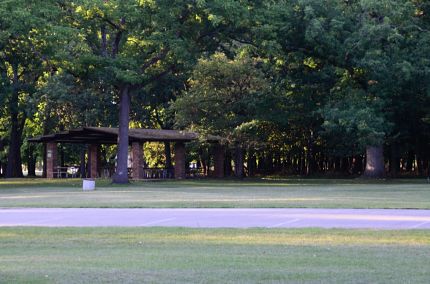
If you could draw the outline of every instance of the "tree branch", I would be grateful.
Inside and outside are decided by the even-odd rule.
[[[101,52],[103,57],[107,57],[107,38],[106,29],[106,25],[102,25],[101,28],[101,41],[102,39],[101,48]]]
[[[142,73],[143,73],[150,67],[166,57],[169,51],[169,48],[167,47],[165,47],[157,54],[149,60],[144,64],[143,65],[141,69]]]
[[[119,51],[119,46],[123,33],[122,29],[121,31],[120,29],[116,34],[115,38],[112,44],[112,58],[115,58]]]

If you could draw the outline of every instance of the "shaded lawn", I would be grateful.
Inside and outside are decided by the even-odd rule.
[[[147,207],[194,208],[198,207],[255,208],[284,208],[288,207],[321,208],[405,208],[430,209],[430,185],[424,180],[394,180],[382,181],[302,179],[280,180],[246,180],[242,181],[226,180],[198,180],[147,182],[136,182],[126,185],[112,185],[109,180],[97,180],[97,190],[93,192],[82,192],[80,179],[70,180],[18,179],[16,180],[0,180],[0,207],[107,207],[130,208]]]
[[[329,283],[428,283],[430,276],[430,231],[325,230],[321,229],[268,230],[262,229],[201,229],[167,228],[13,228],[0,228],[0,283],[148,283],[281,283],[289,282],[312,283],[320,282]]]

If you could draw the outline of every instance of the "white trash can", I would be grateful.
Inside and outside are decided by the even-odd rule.
[[[91,191],[95,190],[95,180],[93,179],[83,179],[83,191]]]

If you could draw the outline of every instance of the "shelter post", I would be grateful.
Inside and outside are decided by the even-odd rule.
[[[183,142],[177,142],[176,141],[174,150],[175,152],[174,160],[175,160],[174,170],[174,174],[176,179],[186,179],[185,164],[186,159],[185,154],[185,143]]]
[[[46,177],[49,178],[54,178],[55,171],[57,167],[57,143],[53,142],[49,142],[47,143],[46,144]]]
[[[143,179],[143,143],[141,142],[132,142],[132,178],[135,179]]]
[[[217,142],[214,146],[213,150],[214,168],[214,177],[217,178],[223,178],[224,176],[224,172],[225,154],[225,150],[223,146],[218,143]]]
[[[90,173],[89,174],[90,178],[97,178],[98,176],[99,164],[100,158],[100,146],[96,144],[92,144],[88,146],[89,162],[89,169]]]

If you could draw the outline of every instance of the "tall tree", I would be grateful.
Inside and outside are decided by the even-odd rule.
[[[255,67],[255,63],[251,59],[238,57],[234,60],[229,60],[223,53],[217,53],[208,59],[201,59],[194,70],[189,82],[190,88],[174,103],[174,108],[178,125],[196,130],[202,134],[221,135],[226,141],[235,146],[235,174],[239,177],[243,177],[243,146],[253,140],[244,139],[243,132],[255,123],[264,97],[268,92],[269,88],[262,72]]]
[[[2,94],[4,102],[7,106],[7,114],[9,119],[8,148],[6,177],[22,177],[21,156],[22,135],[26,121],[30,114],[32,107],[31,103],[39,81],[51,67],[46,55],[50,53],[51,27],[50,20],[58,16],[53,1],[19,1],[3,1],[0,5],[0,25],[2,29],[0,33],[0,79],[2,83]]]
[[[129,117],[130,110],[130,97],[140,95],[145,87],[169,73],[175,73],[177,69],[193,61],[200,53],[215,50],[226,37],[238,28],[237,19],[243,18],[246,13],[246,6],[234,1],[191,1],[183,0],[169,1],[165,0],[155,1],[138,1],[134,0],[120,1],[86,1],[82,0],[65,4],[65,10],[70,12],[69,18],[71,25],[78,29],[86,45],[86,53],[75,56],[78,62],[71,71],[80,76],[84,73],[89,76],[95,76],[105,83],[114,86],[119,105],[118,166],[112,181],[119,183],[128,182],[127,167]]]

